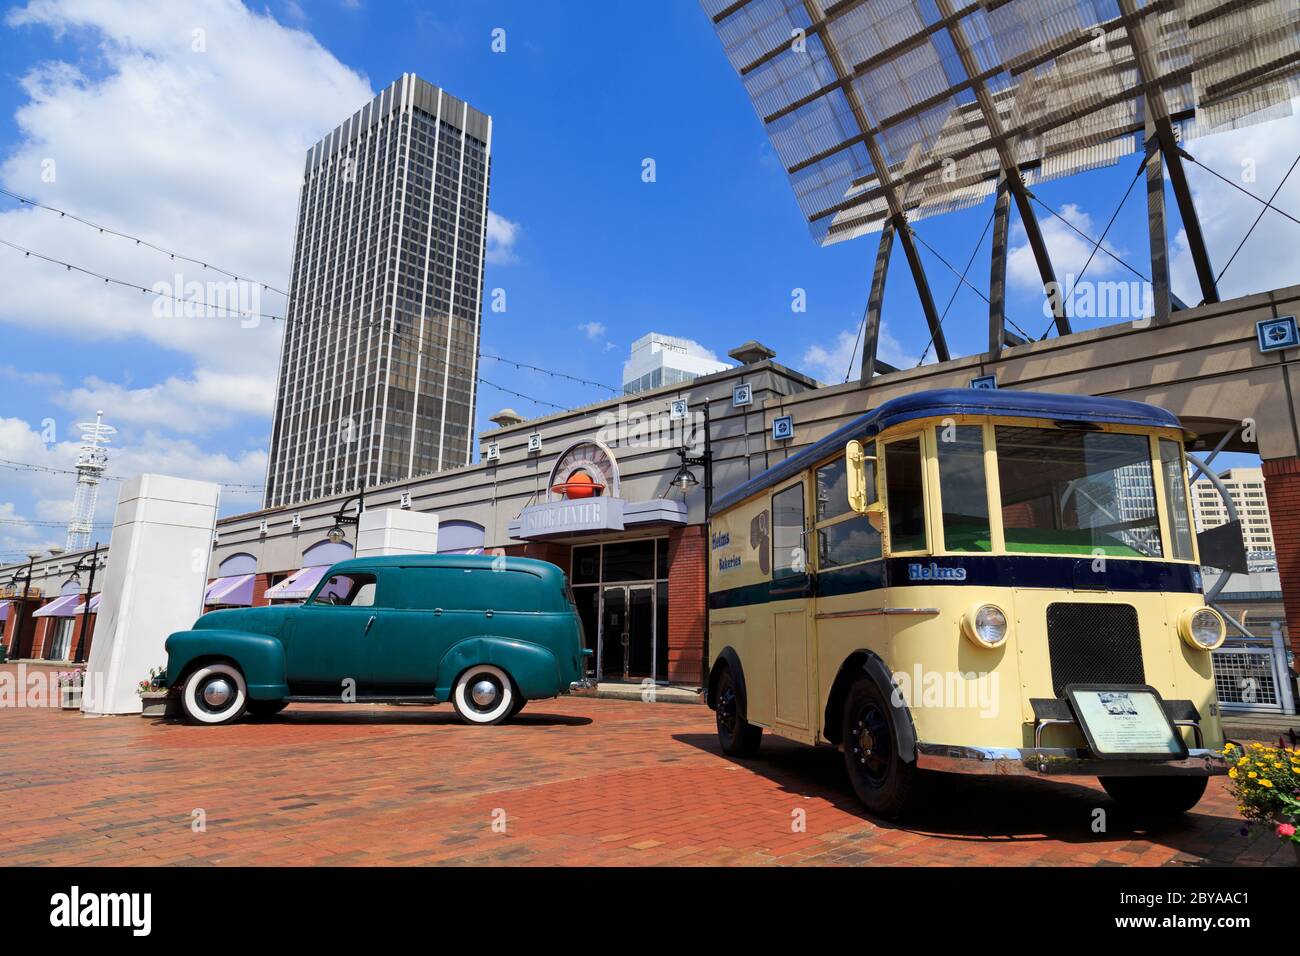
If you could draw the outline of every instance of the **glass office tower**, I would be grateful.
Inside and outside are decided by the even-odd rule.
[[[353,490],[362,486],[465,465],[470,462],[482,297],[491,142],[491,118],[412,74],[405,74],[308,151],[300,199],[264,504],[272,507]]]

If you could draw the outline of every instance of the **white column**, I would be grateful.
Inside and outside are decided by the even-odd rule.
[[[219,485],[146,473],[124,483],[116,511],[94,637],[87,666],[82,710],[89,714],[138,714],[142,706],[135,689],[151,668],[166,665],[165,639],[171,632],[189,629],[202,612],[220,492]]]
[[[415,512],[396,508],[382,508],[363,512],[359,518],[355,556],[359,558],[386,555],[413,554],[431,554],[437,552],[438,518],[436,514]]]

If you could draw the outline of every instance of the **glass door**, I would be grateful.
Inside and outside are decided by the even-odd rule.
[[[605,587],[602,596],[601,626],[600,633],[599,673],[602,678],[619,680],[626,679],[627,644],[631,640],[627,627],[627,588],[622,586]]]
[[[655,584],[607,586],[603,588],[602,599],[599,673],[606,680],[638,680],[656,677],[656,615]]]

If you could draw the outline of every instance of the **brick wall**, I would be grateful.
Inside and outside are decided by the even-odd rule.
[[[672,682],[700,686],[703,682],[704,650],[707,592],[706,580],[707,542],[707,526],[697,525],[673,530],[669,538],[669,576],[668,679]]]
[[[1268,506],[1275,542],[1275,547],[1288,631],[1292,647],[1300,656],[1300,458],[1265,460],[1262,464]]]
[[[27,656],[34,659],[43,659],[47,642],[53,631],[53,627],[58,619],[50,617],[42,617],[36,619],[35,633],[30,651]]]
[[[264,596],[270,585],[271,573],[260,573],[255,575],[254,579],[251,606],[256,607],[267,606],[271,602]]]
[[[90,647],[92,646],[95,628],[97,621],[97,613],[91,613],[83,623],[83,615],[77,615],[74,622],[74,628],[71,638],[69,656],[71,660],[88,660]],[[85,652],[81,654],[80,647],[83,625],[85,629]]]

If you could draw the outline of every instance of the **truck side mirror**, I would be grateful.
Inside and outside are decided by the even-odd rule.
[[[884,523],[884,508],[878,494],[876,469],[877,457],[866,454],[862,441],[854,440],[846,445],[846,470],[848,503],[852,510],[867,517],[870,524],[878,533],[882,532]]]

